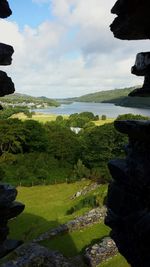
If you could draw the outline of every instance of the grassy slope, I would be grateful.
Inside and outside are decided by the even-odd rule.
[[[105,91],[102,91],[94,93],[84,95],[80,97],[77,97],[75,100],[83,102],[85,101],[86,102],[102,102],[108,100],[110,100],[118,98],[127,96],[133,89],[134,88],[125,88],[123,89],[117,89]]]
[[[105,91],[102,91],[94,93],[81,96],[73,99],[74,101],[83,102],[92,102],[99,103],[103,102],[108,103],[113,103],[120,106],[130,107],[149,108],[150,108],[150,97],[145,98],[141,97],[128,97],[128,94],[136,88],[134,87],[130,87],[132,88],[117,89]],[[136,89],[138,87],[137,85]]]
[[[23,214],[18,217],[14,220],[10,222],[10,238],[17,238],[26,241],[30,240],[35,237],[42,233],[48,229],[56,226],[60,223],[63,223],[73,218],[73,216],[66,215],[66,211],[70,209],[74,205],[78,204],[82,197],[74,201],[68,201],[69,197],[82,188],[88,182],[78,182],[80,183],[47,186],[39,186],[31,188],[18,188],[19,193],[18,196],[18,200],[19,200],[26,204],[26,208]],[[66,256],[74,256],[83,251],[88,245],[92,244],[97,241],[102,237],[108,234],[109,230],[104,224],[100,223],[82,230],[72,232],[74,233],[64,235],[50,241],[43,242],[43,244],[51,249],[57,249],[61,252]],[[100,267],[129,267],[125,260],[119,255],[108,261],[108,262],[100,264]],[[48,121],[56,120],[56,115],[37,114],[33,116],[33,120],[34,119],[44,123]],[[102,125],[105,123],[110,123],[114,120],[108,119],[105,121],[100,120],[95,122],[96,125]],[[76,216],[79,215],[88,210],[88,208],[85,208],[75,213]],[[27,117],[20,113],[17,117],[24,120]],[[101,190],[103,199],[104,191],[106,190],[104,185]]]
[[[37,104],[35,105],[40,104],[46,103],[50,106],[58,106],[60,105],[56,100],[45,97],[36,97],[24,94],[16,93],[14,93],[14,94],[2,97],[0,97],[0,101],[4,103],[4,102],[7,103],[11,103],[16,104],[20,103],[20,104],[25,102],[26,103],[32,103],[30,102]]]
[[[94,122],[96,126],[101,126],[107,123],[111,123],[115,121],[113,120],[115,119],[109,118],[105,120],[92,121]]]
[[[29,240],[37,236],[50,228],[55,227],[61,223],[63,223],[71,219],[75,216],[77,216],[90,209],[88,207],[80,209],[73,215],[66,215],[67,211],[72,207],[78,204],[83,198],[83,197],[74,200],[70,200],[70,198],[73,194],[81,189],[81,188],[89,183],[87,180],[82,182],[78,182],[71,184],[62,184],[46,186],[37,186],[28,188],[22,187],[18,188],[19,193],[18,196],[18,200],[24,203],[26,206],[24,213],[17,217],[17,218],[10,222],[10,236],[14,238],[24,239],[25,240]],[[106,190],[106,186],[102,186],[101,193],[104,196],[104,190]]]
[[[47,114],[39,113],[35,113],[35,115],[32,115],[32,118],[28,118],[24,113],[17,113],[19,114],[15,114],[10,117],[15,118],[17,118],[24,121],[25,120],[34,120],[38,121],[42,123],[45,123],[51,121],[55,121],[57,116],[58,115],[52,114]],[[63,119],[67,119],[69,117],[66,115],[62,116],[65,118]]]
[[[63,235],[56,238],[52,240],[48,241],[41,242],[42,244],[51,249],[58,250],[62,253],[67,257],[72,257],[77,255],[81,253],[86,247],[95,243],[103,237],[109,234],[109,228],[104,225],[105,224],[99,223],[84,229],[72,232],[73,233]]]
[[[22,187],[18,188],[18,200],[26,204],[25,212],[13,220],[9,223],[10,229],[10,237],[13,238],[22,239],[26,241],[30,240],[47,230],[67,221],[71,219],[75,216],[82,214],[88,210],[88,208],[83,208],[75,213],[74,215],[66,215],[66,212],[73,206],[78,204],[83,198],[83,196],[75,200],[70,200],[70,197],[76,192],[82,188],[90,182],[87,181],[83,181],[81,182],[77,182],[73,184],[67,184],[44,186],[38,186],[27,188]],[[102,223],[97,224],[82,230],[76,231],[70,234],[63,235],[56,238],[51,241],[45,242],[43,244],[48,247],[52,249],[58,249],[67,256],[74,256],[83,251],[85,247],[98,241],[99,239],[108,234],[109,228]],[[101,264],[100,267],[129,267],[121,256],[117,256],[112,259],[104,264]],[[105,185],[98,189],[101,193],[101,202],[104,196],[107,189]]]
[[[123,257],[119,254],[118,255],[114,257],[106,262],[99,265],[98,267],[130,267],[130,266]]]

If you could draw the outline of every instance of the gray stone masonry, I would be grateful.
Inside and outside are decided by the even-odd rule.
[[[88,212],[82,216],[78,217],[73,220],[70,221],[65,224],[59,225],[57,228],[51,229],[45,233],[39,236],[38,238],[34,239],[34,242],[42,241],[48,239],[50,239],[60,234],[64,234],[68,232],[72,232],[72,231],[87,227],[94,224],[94,223],[98,223],[99,221],[104,220],[104,218],[106,214],[106,208],[104,207],[102,208],[97,208],[92,210]]]

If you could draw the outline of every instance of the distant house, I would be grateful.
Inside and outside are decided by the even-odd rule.
[[[77,134],[79,133],[82,128],[76,127],[70,127],[71,131],[72,131]]]

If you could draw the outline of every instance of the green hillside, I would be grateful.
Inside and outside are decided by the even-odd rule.
[[[73,200],[70,197],[80,190],[89,185],[90,181],[87,180],[69,184],[61,184],[44,186],[24,187],[18,187],[18,195],[17,200],[25,203],[26,207],[23,213],[9,222],[10,232],[10,238],[23,240],[26,243],[45,232],[71,220],[83,214],[91,209],[92,207],[82,206],[80,204],[82,200],[86,199],[87,195],[91,197],[97,193],[102,204],[107,191],[107,185],[103,185],[94,191],[90,192],[85,196],[81,196]],[[68,258],[83,255],[86,247],[96,243],[109,234],[110,229],[104,225],[103,221],[101,221],[96,224],[64,234],[53,238],[42,241],[40,244],[52,250],[56,250],[60,252]],[[124,258],[118,255],[102,263],[98,267],[129,267]],[[4,258],[0,260],[0,265],[9,261],[10,260],[17,260],[17,254],[13,251]],[[79,210],[69,215],[67,212],[70,208],[76,206],[74,205],[80,205],[80,208]],[[81,266],[79,261],[79,266]],[[82,262],[81,257],[80,261]]]
[[[102,91],[85,95],[75,98],[72,99],[73,101],[84,102],[106,103],[113,103],[120,106],[131,107],[146,108],[150,108],[150,97],[145,97],[147,98],[141,97],[128,97],[128,94],[136,88],[139,86],[135,87],[134,87],[119,89],[110,90],[106,91]]]
[[[39,97],[30,96],[25,94],[16,93],[14,94],[3,97],[0,97],[0,102],[5,105],[10,105],[8,104],[15,105],[21,105],[28,106],[32,104],[36,106],[41,105],[41,107],[52,106],[59,106],[59,104],[56,100],[50,99],[46,97],[43,96]]]

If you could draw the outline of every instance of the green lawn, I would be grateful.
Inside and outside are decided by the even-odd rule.
[[[26,205],[25,211],[19,216],[15,219],[10,222],[10,237],[17,238],[25,240],[30,240],[39,235],[50,228],[55,227],[61,223],[64,223],[72,219],[76,216],[80,215],[90,209],[88,206],[83,208],[81,204],[84,197],[80,197],[74,200],[70,200],[70,198],[74,193],[78,191],[86,185],[89,184],[89,181],[81,181],[83,182],[78,182],[71,184],[62,184],[45,186],[25,187],[18,187],[18,200],[22,202]],[[81,206],[75,213],[71,214],[67,214],[67,211],[75,206]],[[102,197],[104,194],[104,189],[106,192],[106,186],[102,186],[101,191]]]
[[[51,121],[55,121],[57,116],[59,116],[54,114],[49,114],[35,113],[35,115],[32,115],[32,118],[28,118],[24,113],[17,113],[19,114],[15,114],[10,117],[15,118],[17,118],[24,121],[25,120],[35,120],[39,122],[44,123]],[[64,115],[63,118],[66,119],[69,117],[66,115]]]
[[[111,259],[106,262],[99,265],[98,267],[130,267],[130,266],[123,257],[119,254],[116,256],[115,256]]]
[[[74,200],[69,199],[74,193],[78,191],[86,185],[89,184],[89,181],[83,181],[70,184],[62,184],[45,186],[25,187],[18,187],[18,200],[22,202],[26,205],[25,211],[19,216],[13,220],[9,223],[10,229],[10,237],[27,241],[31,240],[49,229],[55,227],[60,224],[72,219],[76,216],[80,215],[87,211],[91,207],[81,208],[71,215],[67,215],[67,211],[72,207],[79,204],[84,197],[80,197]],[[61,235],[51,240],[40,242],[44,245],[54,250],[58,250],[68,257],[74,256],[81,253],[86,247],[99,241],[103,237],[109,234],[109,228],[102,223],[99,223],[94,225],[87,228],[69,233],[65,235]],[[123,258],[119,254],[118,256],[100,265],[99,267],[129,267]],[[99,189],[102,201],[107,187],[105,185],[90,194],[95,194]]]
[[[108,123],[113,123],[115,119],[109,118],[105,119],[107,120],[101,120],[101,119],[97,121],[92,121],[94,122],[96,126],[101,126]]]
[[[70,257],[75,256],[79,254],[83,251],[84,251],[86,247],[91,245],[99,241],[100,239],[109,234],[109,228],[104,225],[105,224],[99,223],[84,229],[76,231],[73,232],[68,234],[62,235],[58,237],[51,240],[41,242],[41,244],[42,244],[51,249],[59,250],[62,253],[67,257]]]
[[[45,123],[51,121],[55,121],[57,116],[59,116],[54,114],[49,114],[35,113],[35,115],[32,115],[32,118],[28,118],[24,113],[17,113],[19,114],[15,114],[10,117],[15,118],[17,118],[23,120],[31,119],[34,120],[38,121],[42,123]],[[105,120],[101,120],[101,119],[97,121],[92,121],[94,122],[96,126],[100,126],[105,124],[107,123],[111,123],[115,120],[114,119],[108,118]],[[66,119],[68,118],[68,115],[63,115],[63,118]]]

